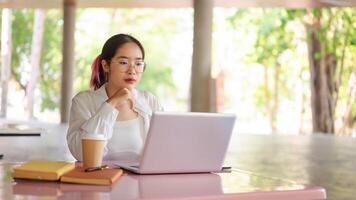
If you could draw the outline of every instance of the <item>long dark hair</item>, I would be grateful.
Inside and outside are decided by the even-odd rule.
[[[138,45],[142,53],[143,58],[143,60],[145,56],[145,52],[143,47],[141,43],[135,38],[129,35],[125,34],[116,34],[108,39],[103,46],[101,54],[96,57],[92,64],[92,73],[90,83],[90,87],[94,89],[95,90],[101,87],[106,82],[108,77],[106,77],[107,75],[104,71],[102,66],[101,61],[104,60],[109,63],[116,53],[117,50],[122,46],[127,43],[133,42],[134,43]]]

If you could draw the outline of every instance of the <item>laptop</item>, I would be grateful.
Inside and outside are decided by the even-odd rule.
[[[154,112],[150,122],[150,126],[141,157],[138,165],[122,164],[117,165],[122,168],[138,174],[157,174],[180,173],[192,173],[215,172],[221,171],[233,129],[236,117],[232,114],[210,113],[197,113],[193,112],[183,113],[159,112]]]

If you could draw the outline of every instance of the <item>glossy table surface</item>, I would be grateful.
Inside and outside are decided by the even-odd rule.
[[[187,174],[155,175],[136,175],[125,172],[116,183],[110,186],[82,185],[56,182],[36,181],[13,179],[11,176],[11,172],[15,164],[7,163],[0,164],[0,177],[2,181],[0,187],[0,199],[23,199],[27,198],[36,199],[121,199],[129,200],[144,199],[216,199],[270,200],[282,200],[289,199],[302,200],[325,199],[325,189],[318,187],[308,187],[289,181],[273,178],[264,177],[247,172],[238,170],[227,173],[209,173]]]
[[[92,194],[92,199],[115,199],[117,194],[128,195],[123,199],[156,199],[160,197],[167,199],[181,195],[183,199],[193,198],[195,193],[197,198],[204,196],[199,190],[212,191],[208,199],[234,198],[239,195],[239,199],[244,195],[248,199],[260,192],[273,191],[267,194],[273,195],[280,189],[296,190],[300,195],[305,185],[309,186],[303,195],[322,195],[321,187],[326,189],[328,199],[353,199],[356,195],[356,182],[354,178],[356,174],[356,140],[352,138],[335,137],[330,135],[321,135],[317,134],[300,136],[286,135],[248,135],[234,134],[229,149],[225,165],[233,166],[236,170],[228,174],[212,174],[198,175],[193,173],[186,183],[178,176],[174,177],[160,176],[139,176],[126,174],[115,184],[111,187],[90,186],[91,190],[79,185],[73,185],[54,183],[33,182],[13,180],[10,173],[13,166],[25,161],[32,159],[63,160],[74,161],[68,150],[65,137],[67,125],[32,123],[31,125],[44,127],[48,130],[39,137],[0,137],[0,153],[5,155],[0,161],[0,199],[37,199],[62,199],[81,198],[90,199],[87,195]],[[194,186],[198,183],[206,183],[208,185]],[[196,184],[193,180],[200,180]],[[254,198],[258,199],[262,196]]]

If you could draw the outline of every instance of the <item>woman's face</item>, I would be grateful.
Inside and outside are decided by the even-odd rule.
[[[126,43],[116,50],[116,53],[109,63],[103,60],[102,64],[105,72],[107,72],[109,76],[108,79],[108,84],[112,87],[118,89],[126,88],[132,90],[139,83],[143,70],[144,65],[143,60],[143,56],[140,48],[136,43],[130,42],[131,43]]]

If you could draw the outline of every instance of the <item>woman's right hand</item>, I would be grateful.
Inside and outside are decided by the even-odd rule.
[[[134,99],[132,93],[129,89],[125,88],[124,88],[116,91],[106,102],[110,104],[112,106],[116,108],[117,108],[121,105],[125,104],[126,103],[131,103],[130,108],[133,109],[134,101]]]

